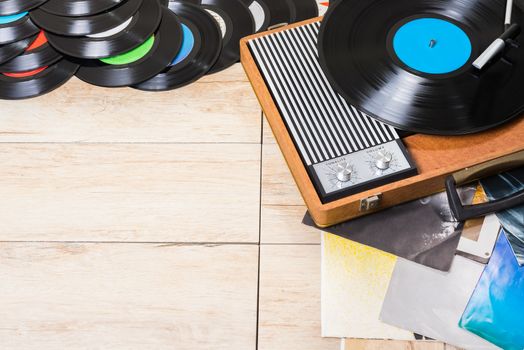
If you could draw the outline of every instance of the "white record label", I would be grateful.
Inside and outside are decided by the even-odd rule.
[[[128,19],[128,20],[117,26],[106,31],[93,34],[89,35],[87,35],[87,37],[92,38],[103,38],[113,36],[126,29],[132,21],[133,20],[133,16]]]
[[[256,32],[258,32],[262,27],[265,21],[266,17],[266,16],[265,12],[263,8],[257,1],[253,1],[249,7],[249,9],[253,16],[255,21]]]
[[[225,38],[227,31],[227,27],[226,22],[223,17],[214,11],[207,9],[206,10],[207,12],[212,15],[215,20],[219,25],[220,29],[222,33],[222,38]]]

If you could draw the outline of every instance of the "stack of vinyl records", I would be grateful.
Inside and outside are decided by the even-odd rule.
[[[172,90],[194,82],[203,76],[226,69],[239,60],[239,42],[241,38],[277,25],[295,22],[317,16],[319,11],[315,0],[90,0],[0,0],[0,99],[21,99],[39,96],[51,91],[68,81],[73,75],[90,84],[106,87],[128,87],[148,91],[163,91]]]

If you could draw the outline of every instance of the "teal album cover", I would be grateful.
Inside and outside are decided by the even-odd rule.
[[[524,321],[524,267],[520,267],[514,255],[511,247],[505,234],[500,234],[494,252],[482,275],[461,319],[459,325],[463,328],[506,350],[524,350],[524,333],[523,329]]]

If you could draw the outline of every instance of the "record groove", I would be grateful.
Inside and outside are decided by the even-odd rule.
[[[4,74],[0,74],[0,99],[4,99],[13,100],[29,98],[39,96],[49,92],[57,88],[69,80],[74,74],[78,67],[78,65],[65,59],[63,59],[55,64],[44,69],[39,70],[36,74],[19,78],[7,76]]]
[[[502,33],[506,1],[500,0],[465,0],[458,2],[451,0],[426,0],[415,2],[408,0],[398,0],[393,3],[382,0],[365,1],[345,0],[332,4],[323,21],[318,42],[321,66],[335,89],[351,104],[376,119],[400,129],[415,132],[444,135],[461,135],[487,130],[508,121],[524,112],[524,90],[521,85],[524,80],[524,49],[514,48],[506,52],[504,59],[497,61],[485,71],[479,72],[472,67],[471,62]],[[415,70],[405,65],[397,56],[392,43],[402,23],[415,18],[433,18],[446,21],[459,27],[471,40],[471,57],[461,68],[446,74],[429,74]],[[513,9],[514,22],[524,26],[524,13],[518,6]]]
[[[190,52],[184,53],[179,52],[178,56],[185,53],[185,57],[175,58],[175,63],[161,73],[150,79],[140,84],[133,86],[138,89],[149,91],[163,91],[175,89],[186,85],[195,81],[206,74],[216,61],[220,53],[222,46],[222,38],[220,30],[214,19],[204,10],[190,3],[170,2],[169,9],[178,15],[181,22],[191,33],[193,43]]]
[[[215,16],[219,16],[218,20],[225,25],[225,33],[223,33],[223,46],[222,51],[216,63],[208,73],[215,73],[220,71],[229,67],[238,61],[240,57],[240,39],[255,32],[255,25],[253,17],[246,5],[241,0],[196,0],[197,3],[205,9],[211,12]]]
[[[121,24],[133,16],[137,12],[141,5],[143,0],[126,0],[115,7],[111,11],[92,16],[76,17],[67,17],[57,16],[46,12],[41,9],[36,9],[30,13],[32,20],[40,27],[46,31],[60,35],[69,36],[83,36],[106,31]],[[144,0],[146,2],[151,0]]]
[[[36,35],[35,35],[12,43],[0,46],[0,65],[6,62],[23,53],[31,44],[36,38]]]
[[[0,16],[4,16],[17,14],[23,12],[28,11],[41,5],[45,3],[48,0],[0,0]]]
[[[17,41],[21,40],[34,35],[40,31],[38,27],[35,26],[28,15],[26,15],[21,18],[15,21],[4,24],[0,24],[0,45],[8,44]]]
[[[181,25],[176,15],[166,8],[162,6],[162,20],[159,28],[155,34],[155,41],[153,47],[146,56],[135,62],[123,65],[112,65],[106,64],[98,60],[78,60],[81,66],[77,73],[77,77],[91,84],[108,87],[119,87],[133,85],[140,83],[156,75],[167,67],[176,56],[181,46],[182,40],[182,34]]]
[[[139,9],[134,15],[127,27],[113,35],[106,37],[89,37],[85,36],[79,37],[70,37],[47,33],[47,36],[50,43],[61,52],[73,57],[87,59],[96,59],[108,57],[121,54],[134,48],[140,45],[156,31],[160,23],[162,15],[161,7],[157,1],[144,0]]]
[[[290,9],[291,18],[290,23],[294,23],[313,18],[318,17],[319,13],[318,5],[315,0],[285,0],[287,3]]]
[[[291,23],[291,10],[286,1],[278,0],[243,0],[246,5],[250,10],[254,18],[257,32],[265,31],[270,27],[277,25]],[[261,9],[264,14],[259,14]]]
[[[112,9],[125,0],[80,0],[49,0],[39,7],[42,10],[51,14],[58,16],[71,17],[92,16]]]
[[[11,72],[16,72],[31,71],[43,67],[52,65],[64,57],[52,47],[48,43],[42,31],[39,37],[43,36],[43,38],[36,48],[32,48],[33,44],[22,54],[5,63],[0,65],[0,73]]]

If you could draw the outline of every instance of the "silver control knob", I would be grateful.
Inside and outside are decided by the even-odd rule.
[[[377,152],[375,159],[375,165],[378,169],[382,170],[386,170],[390,168],[391,162],[393,158],[392,154],[384,150],[381,150]]]
[[[351,175],[352,177],[353,170],[350,164],[346,163],[342,163],[344,164],[338,164],[338,170],[336,175],[337,179],[341,182],[349,182],[351,179]]]

